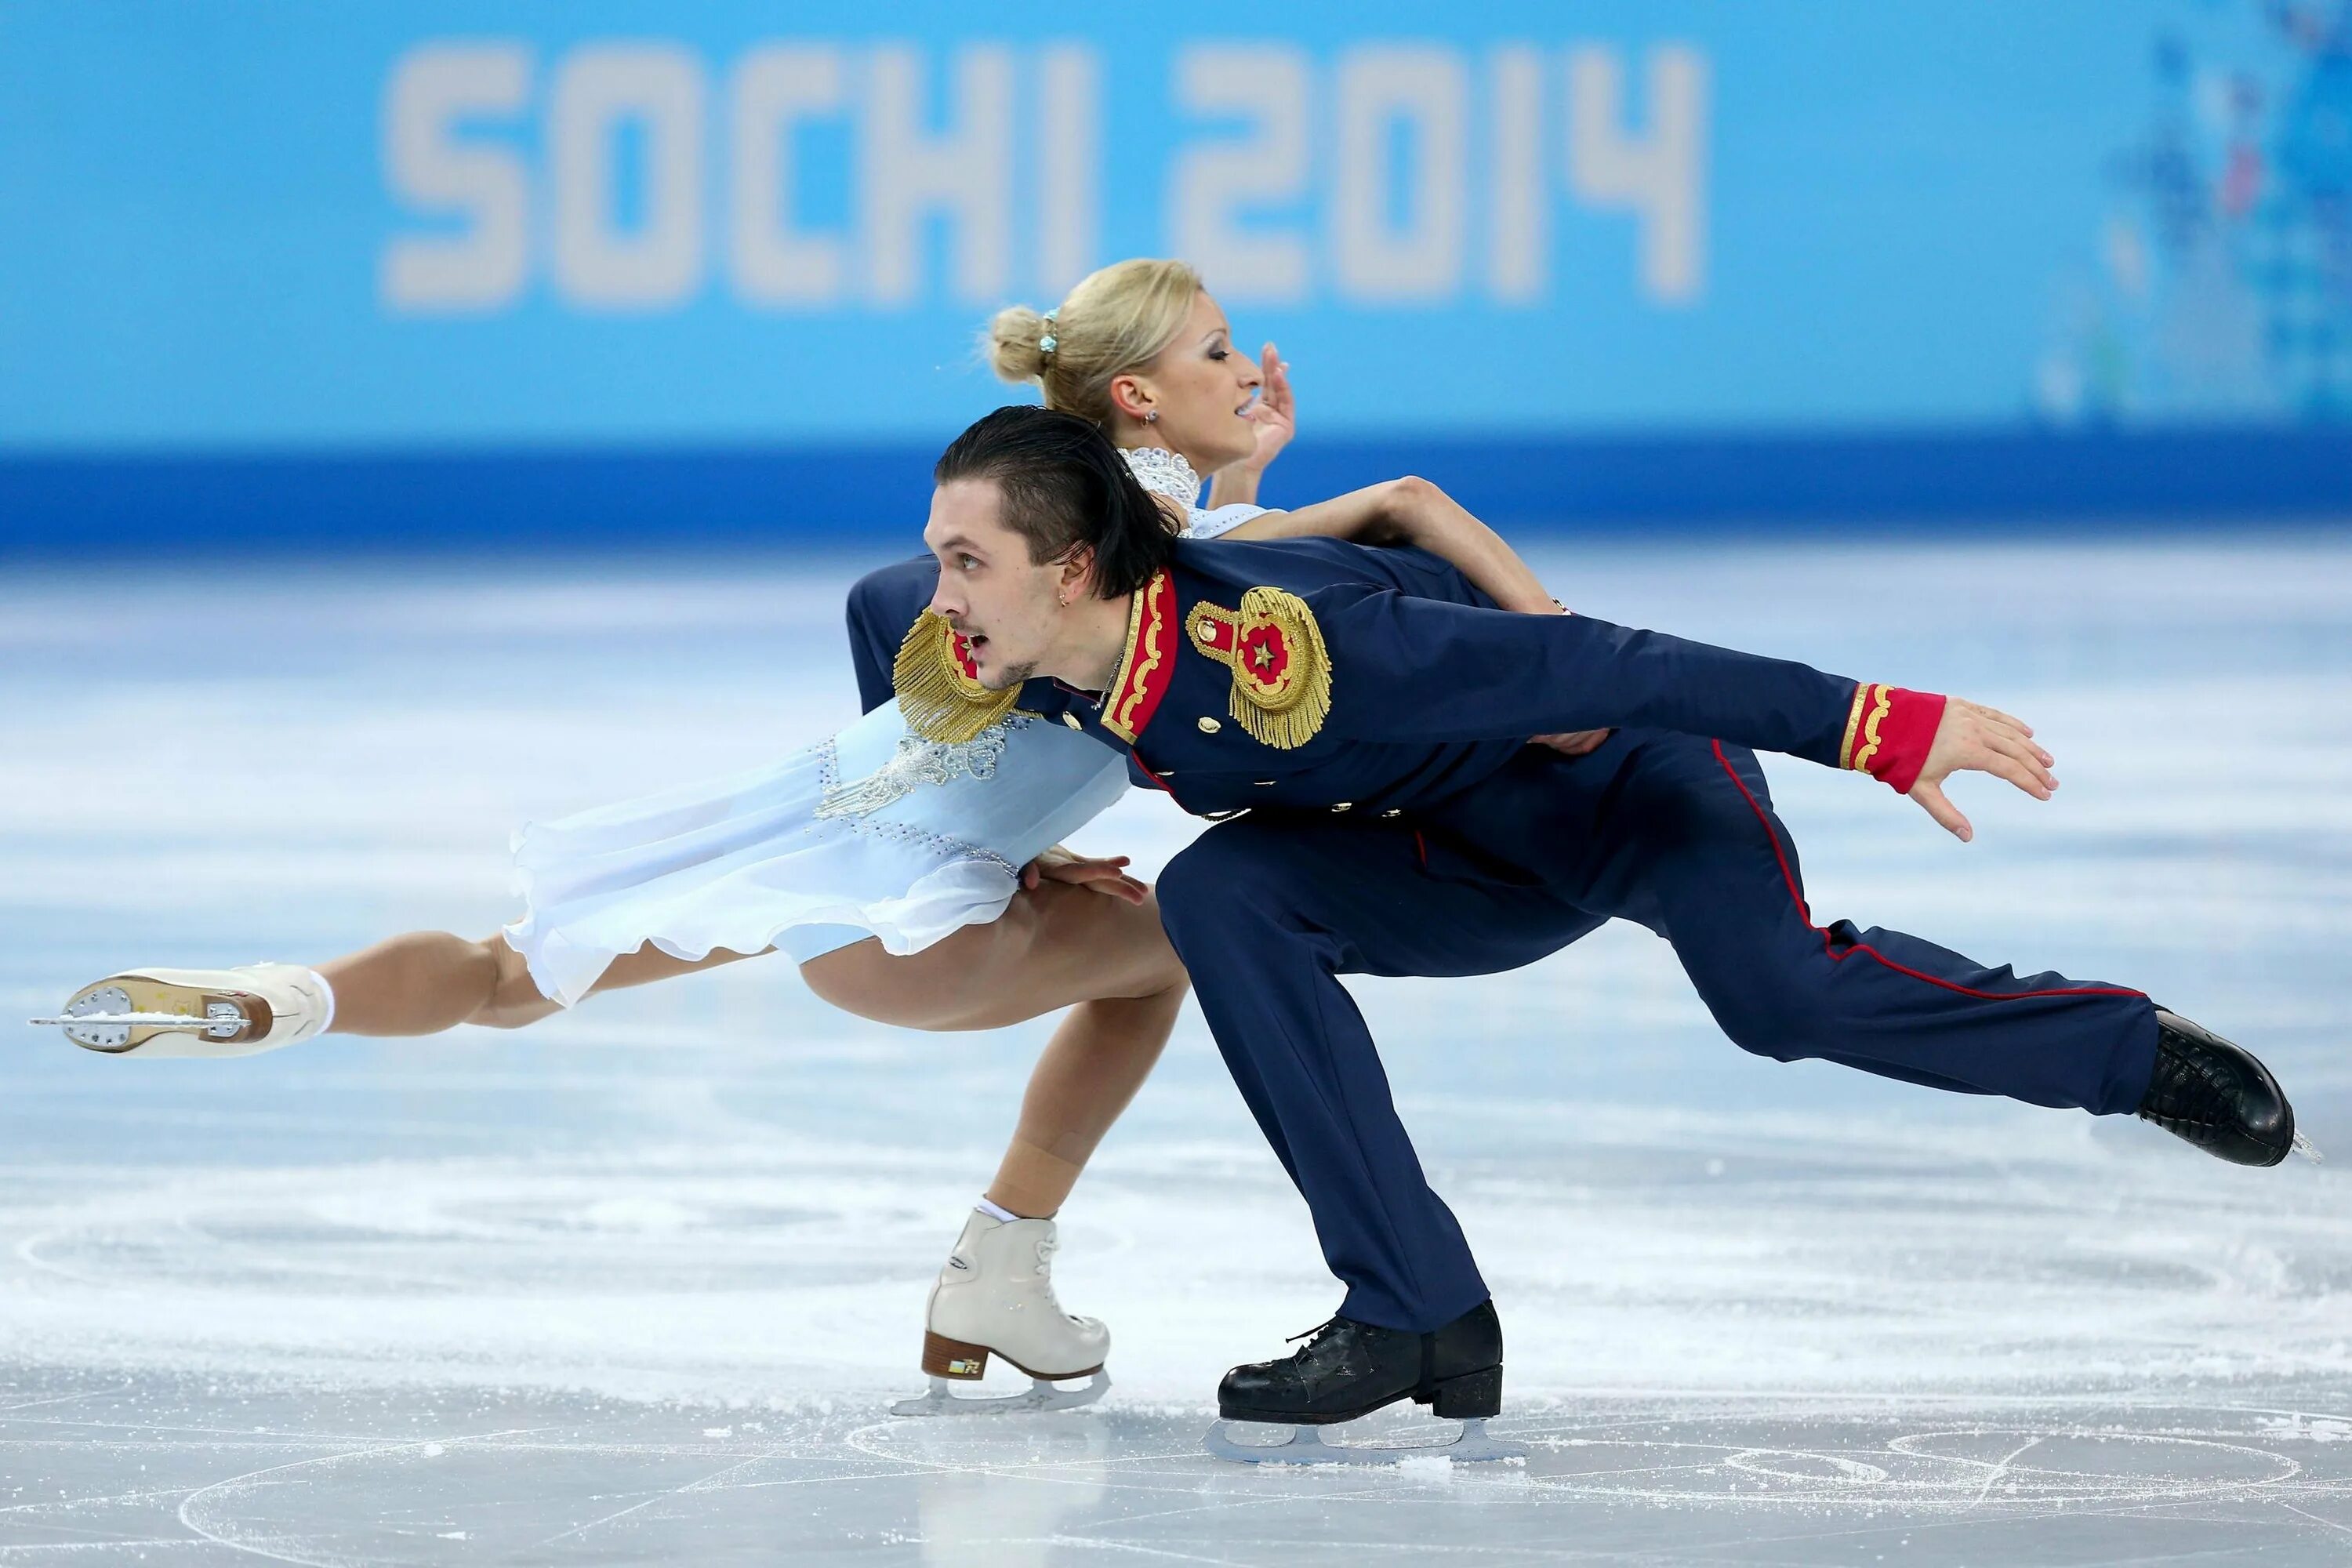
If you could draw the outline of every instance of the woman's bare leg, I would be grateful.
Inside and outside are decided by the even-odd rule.
[[[519,1027],[561,1010],[533,984],[520,954],[498,933],[479,942],[440,931],[410,932],[317,966],[336,994],[332,1033],[388,1037],[427,1035],[467,1023],[499,1027]],[[721,950],[698,962],[675,958],[648,944],[615,959],[591,989],[591,994],[723,964],[749,955]]]
[[[1086,1000],[1145,997],[1186,984],[1186,976],[1160,926],[1155,900],[1135,904],[1077,886],[1050,881],[1015,896],[1003,916],[988,923],[965,926],[917,953],[894,957],[872,938],[821,955],[800,965],[803,978],[820,999],[857,1016],[896,1026],[931,1031],[983,1030],[1015,1024]]]
[[[1052,1217],[1063,1205],[1099,1141],[1150,1073],[1170,1036],[1186,988],[1181,981],[1168,990],[1142,998],[1099,999],[1073,1005],[1032,1071],[1016,1130],[984,1197],[1024,1217]]]
[[[811,960],[802,972],[819,997],[864,1017],[929,1030],[991,1029],[1069,1007],[1033,1071],[1018,1125],[986,1197],[1013,1213],[1044,1217],[1057,1212],[1098,1142],[1148,1076],[1170,1036],[1188,983],[1150,901],[1134,906],[1092,889],[1049,882],[1017,896],[999,921],[964,928],[918,953],[894,957],[871,939]],[[477,942],[446,932],[412,932],[319,966],[336,994],[334,1032],[368,1036],[422,1036],[466,1024],[518,1028],[560,1010],[531,981],[520,955],[498,934]],[[672,957],[649,945],[614,960],[591,993],[642,984],[747,957],[721,950],[698,962]]]
[[[997,921],[964,929],[921,952],[895,958],[871,940],[821,956],[801,966],[814,992],[837,1007],[879,1021],[928,1029],[992,1028],[1070,1007],[1031,1075],[1016,1131],[985,1196],[1013,1214],[1045,1218],[1057,1212],[1099,1140],[1125,1108],[1158,1060],[1187,988],[1187,978],[1160,925],[1156,902],[1130,905],[1100,892],[1049,882],[1019,896]]]

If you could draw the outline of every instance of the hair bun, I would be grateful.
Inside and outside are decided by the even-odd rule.
[[[983,336],[982,349],[995,375],[1011,384],[1040,382],[1046,364],[1041,342],[1048,329],[1042,314],[1030,307],[1014,305],[997,311]]]

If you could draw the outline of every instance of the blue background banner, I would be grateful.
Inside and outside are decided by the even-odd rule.
[[[1088,268],[1129,254],[1181,254],[1200,266],[1245,343],[1275,339],[1296,367],[1303,432],[1273,500],[1417,468],[1524,520],[2330,510],[2352,495],[2352,49],[2341,5],[2184,0],[1697,4],[1187,9],[1179,26],[1139,26],[1099,7],[897,6],[878,21],[744,4],[138,5],[14,0],[0,22],[0,533],[20,547],[255,532],[397,541],[519,508],[551,540],[566,525],[530,509],[590,472],[663,476],[618,528],[829,530],[903,523],[928,455],[972,416],[1011,396],[976,361],[976,330],[1000,303],[1047,304]]]

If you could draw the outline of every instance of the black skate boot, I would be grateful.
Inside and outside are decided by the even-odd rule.
[[[1291,1425],[1298,1429],[1287,1445],[1252,1447],[1233,1443],[1213,1429],[1208,1447],[1217,1456],[1246,1462],[1324,1463],[1391,1463],[1416,1454],[1439,1453],[1463,1460],[1523,1457],[1525,1449],[1486,1436],[1484,1420],[1499,1413],[1502,1384],[1502,1339],[1497,1317],[1490,1300],[1432,1333],[1391,1330],[1337,1316],[1313,1332],[1307,1344],[1286,1359],[1235,1367],[1219,1387],[1220,1417],[1231,1421]],[[1404,1399],[1431,1405],[1434,1415],[1465,1423],[1460,1438],[1449,1445],[1404,1448],[1353,1448],[1323,1444],[1312,1428],[1358,1418]]]
[[[2158,1007],[2159,1036],[2155,1074],[2136,1114],[2226,1162],[2258,1167],[2276,1166],[2299,1144],[2292,1108],[2273,1076],[2252,1053],[2190,1021]]]

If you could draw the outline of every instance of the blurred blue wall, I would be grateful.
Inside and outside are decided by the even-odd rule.
[[[2032,519],[2352,510],[2352,26],[2342,0],[1631,3],[1191,7],[1167,14],[1034,5],[1004,20],[964,5],[897,5],[876,16],[751,4],[257,4],[205,7],[11,0],[0,31],[0,545],[40,549],[244,537],[376,544],[807,536],[856,531],[911,541],[929,458],[963,422],[1010,396],[974,360],[973,332],[997,304],[1051,301],[1087,268],[1127,254],[1181,254],[1201,266],[1246,344],[1272,337],[1296,366],[1303,436],[1268,487],[1283,501],[1416,468],[1508,522]]]

